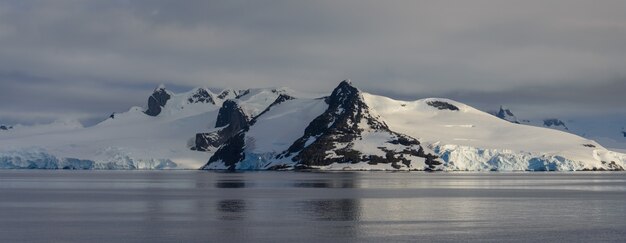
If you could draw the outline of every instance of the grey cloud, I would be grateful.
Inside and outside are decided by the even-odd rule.
[[[492,103],[506,103],[527,107],[540,103],[547,110],[546,104],[567,104],[572,107],[584,107],[589,114],[618,109],[624,100],[613,94],[626,92],[620,82],[612,81],[626,76],[626,14],[626,2],[615,0],[592,1],[572,0],[526,1],[272,1],[141,0],[81,1],[70,0],[37,1],[0,1],[0,73],[3,89],[0,93],[0,121],[28,116],[22,111],[43,112],[34,104],[44,104],[45,110],[61,113],[92,114],[123,110],[132,105],[142,105],[146,94],[158,83],[178,85],[182,88],[198,86],[246,88],[251,87],[284,86],[318,92],[329,91],[339,80],[350,78],[363,90],[398,97],[447,96],[483,107]],[[72,88],[61,92],[54,89],[67,86]],[[599,95],[591,98],[589,88]],[[32,101],[23,100],[24,96],[33,96]]]
[[[560,117],[579,118],[589,116],[620,116],[626,119],[626,95],[626,79],[622,78],[603,82],[598,82],[590,81],[585,83],[573,84],[557,84],[529,85],[514,87],[505,90],[497,91],[474,91],[464,92],[460,91],[444,94],[445,96],[464,101],[486,110],[492,110],[497,109],[499,105],[505,105],[514,107],[521,111],[524,117],[531,118]]]

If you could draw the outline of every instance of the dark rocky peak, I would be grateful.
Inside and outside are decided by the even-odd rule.
[[[623,127],[621,132],[622,134],[626,139],[626,129],[624,128]]]
[[[216,104],[211,93],[207,90],[203,88],[198,88],[195,92],[194,91],[187,101],[190,103],[209,103],[214,105]]]
[[[275,88],[271,90],[272,93],[281,94],[286,93],[286,92],[285,88]]]
[[[245,155],[244,151],[245,147],[245,131],[241,131],[235,134],[234,134],[225,141],[223,143],[224,145],[220,147],[211,157],[207,163],[200,169],[206,169],[210,168],[210,164],[220,161],[224,163],[228,170],[234,170],[237,163],[245,159]]]
[[[0,125],[0,130],[4,130],[4,131],[8,130],[13,129],[13,126],[5,125]]]
[[[330,96],[326,99],[326,103],[328,103],[330,107],[328,108],[333,108],[353,102],[360,98],[360,91],[355,87],[352,84],[349,80],[344,80],[335,88]]]
[[[159,85],[154,91],[152,95],[149,97],[148,102],[148,109],[144,113],[150,116],[156,116],[160,114],[162,109],[166,104],[169,99],[171,98],[171,94],[170,92],[166,90],[164,85]]]
[[[330,96],[324,100],[329,106],[325,112],[313,120],[305,130],[305,137],[314,137],[326,133],[335,133],[360,135],[364,128],[359,127],[360,121],[364,118],[371,129],[388,129],[386,125],[372,117],[367,106],[363,100],[359,90],[351,84],[349,80],[344,80],[335,88]],[[303,136],[304,141],[297,141],[294,145],[301,148],[306,140]]]
[[[520,123],[516,117],[511,111],[510,109],[503,106],[500,106],[500,108],[498,112],[496,114],[497,117],[507,121],[519,124]]]
[[[285,94],[289,95],[291,93],[292,95],[293,90],[290,89],[286,87],[278,87],[270,90],[272,93],[277,94]]]
[[[504,106],[500,106],[500,108],[497,114],[497,118],[498,117],[502,119],[506,118],[508,116],[515,116],[510,110],[509,108],[505,108]]]
[[[400,161],[408,166],[410,162],[402,158],[410,155],[428,157],[427,162],[434,162],[435,157],[431,155],[425,155],[418,141],[408,136],[391,131],[385,123],[370,113],[369,107],[365,103],[359,90],[348,81],[343,81],[339,85],[326,100],[329,106],[325,112],[316,118],[306,127],[304,135],[294,142],[288,150],[277,156],[279,159],[296,155],[291,159],[303,168],[329,165],[333,163],[356,163],[360,162],[377,163],[392,163],[395,168]],[[407,148],[401,152],[382,146],[378,148],[387,154],[386,158],[379,157],[351,148],[354,144],[363,139],[362,135],[365,131],[386,134],[389,138],[388,144],[401,144]],[[339,156],[333,157],[327,156],[330,151]]]
[[[220,129],[213,132],[207,133],[200,133],[196,134],[195,145],[190,149],[200,151],[207,151],[211,148],[216,148],[227,142],[233,136],[242,131],[247,130],[250,125],[250,119],[243,111],[237,102],[233,100],[226,100],[223,104],[219,111],[215,127]]]
[[[219,99],[238,99],[250,93],[250,91],[249,89],[241,90],[236,90],[228,88],[229,89],[225,89],[216,97]]]
[[[236,101],[232,100],[226,100],[223,104],[219,111],[215,127],[217,128],[227,126],[227,125],[243,127],[249,122],[250,118],[244,113],[242,109]]]
[[[329,106],[327,111],[322,116],[326,115],[335,116],[332,120],[332,124],[327,124],[331,127],[340,130],[359,130],[359,122],[364,119],[368,122],[367,123],[371,129],[380,129],[389,130],[385,123],[378,120],[369,113],[369,108],[363,99],[360,90],[353,86],[349,80],[343,80],[333,91],[331,95],[325,100]]]
[[[217,97],[219,99],[224,99],[232,95],[233,97],[236,96],[235,93],[235,91],[231,89],[226,89],[221,92],[220,93]]]
[[[459,111],[459,108],[456,106],[444,101],[434,100],[430,101],[425,102],[430,106],[434,107],[440,110],[446,110],[455,111]]]
[[[566,130],[569,130],[563,121],[559,119],[552,118],[550,119],[546,119],[543,121],[543,125],[546,127],[562,127]]]

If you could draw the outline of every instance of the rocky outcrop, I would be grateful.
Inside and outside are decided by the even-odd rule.
[[[148,102],[148,109],[144,113],[150,116],[156,116],[160,114],[162,109],[166,104],[169,99],[171,98],[171,94],[166,90],[165,91],[165,87],[161,85],[156,89],[154,90],[153,94],[149,97]]]
[[[5,130],[3,131],[9,130],[14,128],[12,126],[4,125],[0,125],[0,130]]]
[[[250,91],[249,89],[243,90],[236,90],[230,89],[226,89],[219,93],[217,97],[219,99],[225,100],[230,99],[238,99],[250,93]]]
[[[440,110],[444,110],[459,111],[459,108],[447,102],[435,100],[436,101],[428,101],[427,104]]]
[[[250,122],[250,118],[243,111],[236,101],[230,100],[226,100],[223,104],[218,113],[215,128],[221,128],[216,131],[208,133],[200,133],[196,134],[195,142],[195,146],[191,148],[192,150],[203,151],[207,151],[211,148],[216,148],[227,142],[228,139],[232,137],[240,131],[247,128]]]
[[[495,115],[499,118],[513,123],[520,124],[549,128],[569,132],[570,130],[562,120],[555,118],[550,118],[542,120],[537,121],[525,120],[527,119],[520,120],[514,115],[510,109],[501,106],[499,111]]]
[[[248,121],[250,120],[247,116],[243,111],[236,101],[230,100],[226,100],[223,104],[218,113],[218,114],[215,126],[216,128],[220,127],[229,126],[233,127],[242,128],[247,125]]]
[[[227,139],[224,146],[220,147],[209,160],[206,165],[200,169],[207,169],[210,164],[217,162],[223,162],[228,170],[234,170],[237,163],[245,159],[244,149],[245,145],[245,131],[240,131],[240,132],[231,137]]]
[[[543,122],[544,127],[552,128],[557,127],[561,128],[565,130],[569,130],[565,123],[559,119],[552,118],[550,119],[545,119]]]
[[[216,104],[211,93],[207,90],[203,88],[199,88],[194,92],[193,92],[191,96],[187,99],[188,103],[194,104],[195,103],[207,103],[215,105]]]
[[[312,168],[331,165],[335,163],[344,164],[354,164],[363,162],[374,165],[380,163],[389,163],[394,168],[398,169],[404,166],[408,168],[421,169],[412,167],[411,161],[421,157],[432,170],[440,163],[435,160],[435,156],[425,154],[419,142],[415,139],[405,135],[391,131],[386,124],[370,113],[369,108],[362,98],[359,90],[348,81],[343,81],[325,101],[330,106],[323,114],[314,119],[304,131],[304,135],[297,140],[282,154],[277,158],[290,158],[296,163],[298,168]],[[364,138],[370,135],[385,139],[379,147],[362,149]]]
[[[500,106],[500,108],[498,112],[496,114],[497,117],[510,122],[520,124],[519,120],[517,118],[511,111],[511,110],[503,106]]]

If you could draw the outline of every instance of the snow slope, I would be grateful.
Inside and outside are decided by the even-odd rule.
[[[539,127],[543,127],[562,131],[575,134],[582,137],[595,141],[612,150],[626,152],[626,137],[624,134],[624,119],[620,117],[618,111],[615,115],[598,119],[598,117],[585,117],[571,118],[564,122],[563,120],[555,118],[547,118],[535,120],[521,119],[515,116],[511,110],[501,105],[499,112],[493,112],[494,115],[504,120],[515,123]]]
[[[365,100],[375,112],[382,116],[389,126],[397,131],[414,137],[430,146],[446,163],[449,170],[575,170],[608,168],[610,163],[614,162],[622,167],[626,157],[622,154],[609,151],[594,141],[583,138],[573,134],[551,129],[512,123],[458,102],[446,99],[436,98],[425,99],[408,102],[364,93]],[[457,111],[437,109],[427,103],[439,100],[459,108]]]
[[[229,90],[224,91],[221,99],[206,88],[198,88],[185,93],[177,94],[168,91],[170,98],[157,116],[146,115],[143,107],[133,107],[127,112],[113,114],[113,118],[108,119],[92,127],[86,128],[69,122],[26,128],[17,127],[13,130],[0,133],[0,168],[42,168],[53,169],[57,168],[102,169],[198,169],[210,158],[211,154],[189,150],[195,134],[213,129],[218,110],[225,99],[236,98],[236,92]],[[252,117],[279,95],[271,89],[255,89],[237,101],[245,107]],[[199,102],[196,95],[200,89],[208,93],[213,102],[203,100]],[[164,88],[160,86],[155,91]]]

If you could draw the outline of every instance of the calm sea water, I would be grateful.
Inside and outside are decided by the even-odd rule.
[[[0,171],[0,242],[313,242],[473,241],[480,242],[524,241],[575,242],[626,241],[626,173],[401,173],[367,172],[332,173],[274,172],[222,173],[197,171],[11,171]]]

